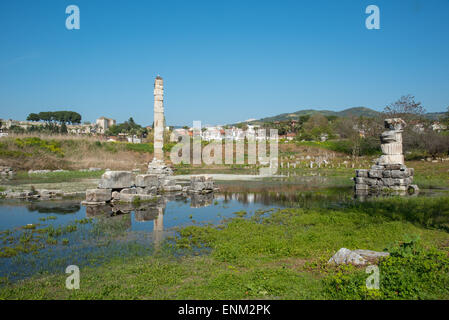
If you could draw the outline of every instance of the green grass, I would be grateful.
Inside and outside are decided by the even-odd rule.
[[[194,225],[177,230],[177,236],[166,241],[157,255],[123,259],[119,258],[98,267],[82,268],[81,273],[81,289],[72,291],[65,289],[65,279],[67,275],[63,273],[24,280],[13,284],[5,284],[0,291],[0,298],[5,299],[244,299],[361,299],[395,298],[412,299],[424,298],[447,299],[449,295],[446,289],[449,285],[447,274],[447,249],[449,242],[449,234],[436,226],[414,217],[427,215],[424,209],[435,210],[440,206],[440,216],[447,217],[449,207],[440,205],[445,201],[449,203],[449,197],[443,197],[440,203],[430,199],[401,199],[404,208],[400,213],[402,218],[377,213],[378,210],[399,210],[400,203],[378,201],[374,204],[335,209],[283,209],[272,212],[260,211],[248,219],[241,211],[237,216],[215,227]],[[367,249],[382,251],[388,249],[393,256],[380,263],[380,268],[385,277],[380,291],[367,291],[362,287],[366,276],[364,269],[347,267],[343,268],[330,267],[325,263],[341,247]],[[404,249],[410,238],[420,238],[419,249]],[[342,282],[347,290],[342,290]]]
[[[135,151],[141,153],[148,153],[152,154],[154,152],[154,148],[153,143],[145,143],[137,144],[127,143],[126,146],[127,149],[131,151]]]

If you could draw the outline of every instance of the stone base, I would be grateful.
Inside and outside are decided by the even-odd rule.
[[[414,184],[412,188],[414,172],[414,168],[408,168],[403,164],[386,164],[384,165],[374,165],[369,169],[362,169],[356,170],[356,177],[354,178],[355,184],[355,190],[357,194],[379,193],[384,192],[394,192],[403,193],[408,192],[415,193],[418,189]]]
[[[153,159],[153,161],[149,163],[147,172],[148,174],[157,175],[173,175],[173,170],[164,163],[164,161]]]

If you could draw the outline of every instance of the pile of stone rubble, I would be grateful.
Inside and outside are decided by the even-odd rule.
[[[362,169],[356,170],[355,184],[355,188],[357,192],[361,193],[365,192],[374,193],[391,190],[394,191],[402,192],[410,190],[413,193],[419,190],[417,186],[412,184],[414,173],[414,168],[408,168],[404,165],[396,164],[386,164],[384,165],[374,165],[369,169]]]
[[[48,190],[44,189],[36,190],[18,190],[8,189],[0,193],[0,198],[11,199],[34,200],[53,200],[67,198],[82,196],[83,192],[64,192],[61,190]]]
[[[189,193],[197,193],[206,194],[214,191],[214,183],[211,177],[205,176],[191,176],[190,186],[184,186],[176,183],[176,180],[170,178],[164,174],[140,174],[136,175],[129,171],[108,171],[103,174],[97,189],[88,189],[86,192],[86,200],[82,202],[85,205],[99,205],[111,202],[112,203],[142,201],[153,201],[159,196],[164,193],[178,192]]]
[[[381,147],[383,154],[370,169],[362,169],[356,170],[355,185],[356,194],[363,195],[363,194],[378,193],[392,191],[402,193],[408,192],[413,193],[420,191],[418,187],[412,184],[414,173],[414,168],[407,168],[404,162],[404,158],[402,148],[402,134],[405,123],[401,118],[394,118],[392,119],[387,119],[383,122],[387,130],[380,135]]]

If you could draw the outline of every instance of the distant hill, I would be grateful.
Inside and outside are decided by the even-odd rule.
[[[263,122],[284,121],[295,119],[299,118],[300,116],[311,115],[319,113],[325,116],[351,117],[360,117],[358,116],[374,117],[380,114],[376,111],[369,108],[363,107],[355,107],[349,108],[341,111],[319,110],[309,109],[301,110],[291,113],[285,113],[270,117],[268,117],[253,121],[251,123]]]
[[[425,117],[431,120],[440,120],[440,118],[444,117],[446,114],[446,112],[431,112],[433,113],[428,113],[424,116],[427,116]]]
[[[290,120],[297,119],[301,116],[317,114],[318,113],[326,116],[349,117],[358,117],[362,116],[371,118],[381,115],[381,112],[376,111],[372,109],[365,107],[353,107],[341,111],[321,110],[307,109],[301,110],[291,113],[283,113],[275,116],[262,118],[262,119],[250,121],[245,121],[248,123],[254,124],[266,122],[282,121],[286,121]],[[425,117],[431,120],[437,120],[445,115],[445,112],[434,112],[425,114]]]

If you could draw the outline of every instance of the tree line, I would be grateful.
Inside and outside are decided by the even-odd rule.
[[[50,111],[48,112],[30,113],[27,118],[28,121],[44,121],[50,123],[54,122],[62,124],[80,124],[82,119],[80,114],[76,112],[70,111]]]

